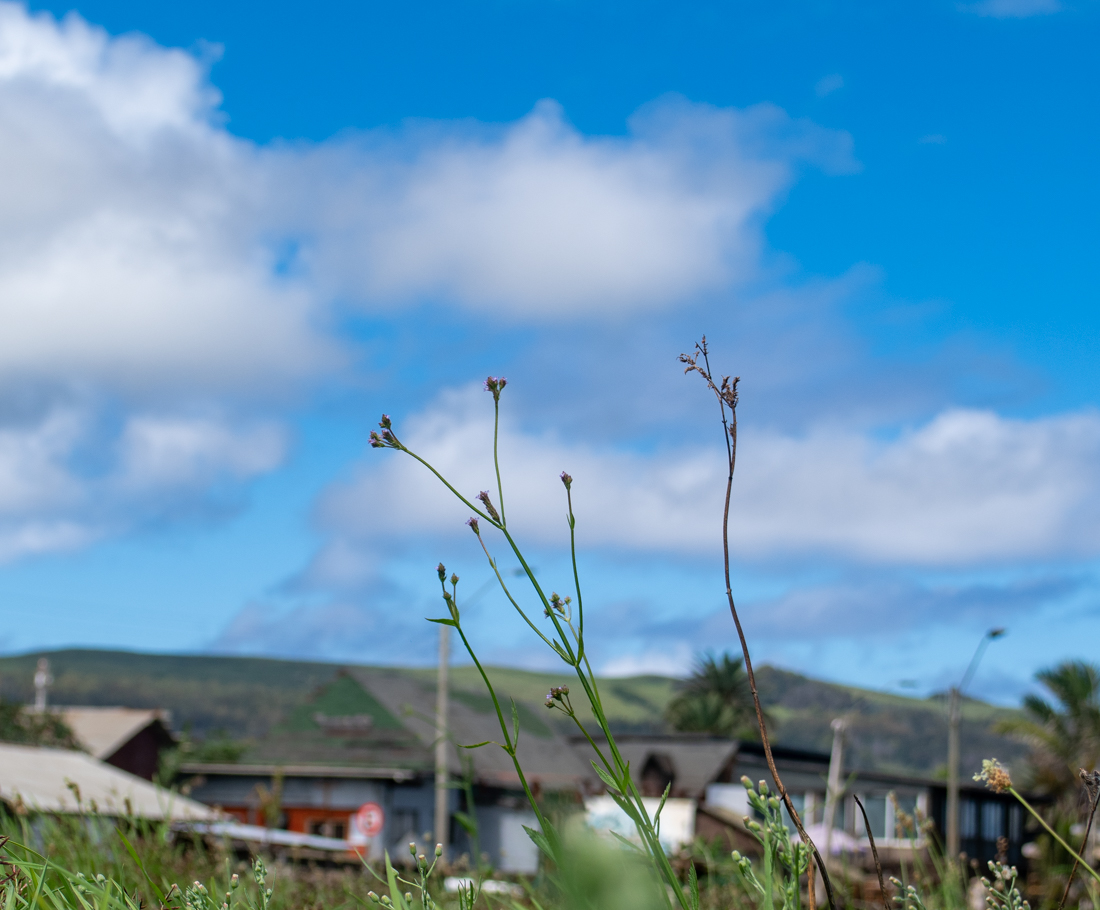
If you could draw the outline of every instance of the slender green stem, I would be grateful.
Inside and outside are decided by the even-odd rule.
[[[456,622],[455,627],[459,634],[463,644],[475,665],[492,699],[500,727],[506,743],[505,751],[510,756],[524,792],[548,841],[556,851],[558,847],[556,833],[542,812],[527,781],[518,758],[495,690],[463,631],[460,624]]]
[[[1088,871],[1094,879],[1100,882],[1100,874],[1078,855],[1054,830],[1042,817],[1011,785],[1008,790],[1032,815],[1048,833]]]
[[[501,526],[485,512],[480,509],[455,489],[453,485],[428,462],[411,450],[398,443],[402,451],[423,465],[447,487],[463,504],[476,513],[479,518],[486,521],[495,527]]]
[[[498,489],[498,495],[500,518],[500,526],[506,526],[505,509],[498,454],[499,422],[499,398],[494,395],[494,435],[493,448],[494,464]]]
[[[479,533],[477,538],[497,579],[502,590],[519,615],[540,638],[548,645],[553,647],[551,642],[531,620],[513,596],[500,573],[496,562],[489,553],[483,539]]]
[[[606,769],[610,772],[614,770],[612,765],[603,754],[599,747],[588,731],[576,716],[575,712],[570,712],[569,715],[573,720],[582,734],[597,754]]]
[[[578,623],[578,656],[584,658],[583,634],[584,625],[583,602],[577,562],[575,532],[575,518],[571,498],[571,489],[567,488],[568,521],[570,532],[571,557],[577,603]]]

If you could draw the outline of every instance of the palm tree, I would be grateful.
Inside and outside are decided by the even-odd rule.
[[[724,736],[745,738],[755,736],[755,711],[742,659],[724,652],[719,659],[710,653],[697,656],[692,675],[679,686],[678,691],[666,708],[665,718],[674,729],[687,732],[706,732]]]
[[[1031,746],[1028,786],[1038,792],[1052,796],[1063,810],[1074,811],[1081,788],[1078,769],[1095,770],[1100,762],[1100,668],[1082,661],[1067,661],[1036,674],[1036,679],[1053,695],[1053,703],[1033,693],[1023,699],[1024,718],[1002,722],[1000,730],[1017,735]]]

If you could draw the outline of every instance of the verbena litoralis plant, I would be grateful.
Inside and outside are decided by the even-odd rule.
[[[803,843],[809,846],[817,862],[826,891],[829,906],[835,910],[836,905],[832,886],[827,869],[819,851],[807,833],[777,770],[772,753],[764,715],[755,680],[749,649],[732,593],[728,528],[730,505],[737,450],[737,413],[739,377],[724,376],[716,383],[711,370],[705,335],[690,354],[680,354],[679,361],[685,364],[685,373],[697,372],[717,398],[720,408],[723,433],[728,459],[728,472],[724,503],[722,534],[726,594],[731,615],[737,630],[767,763],[774,782]],[[811,869],[809,887],[812,894],[813,882]]]
[[[601,702],[597,680],[585,651],[583,602],[576,556],[575,518],[571,498],[572,477],[564,472],[560,475],[566,495],[574,590],[576,595],[575,616],[571,597],[545,593],[508,528],[499,459],[500,397],[507,380],[490,376],[484,384],[494,401],[494,465],[499,511],[487,490],[476,495],[478,505],[458,491],[433,465],[403,444],[394,431],[390,417],[384,414],[377,431],[371,431],[371,446],[399,450],[422,464],[474,513],[468,522],[509,602],[534,633],[576,673],[606,746],[602,749],[576,715],[566,686],[551,688],[546,707],[559,709],[574,721],[598,757],[591,764],[618,805],[635,824],[644,850],[683,910],[698,908],[697,887],[684,892],[659,839],[659,823],[668,787],[652,819],[617,745]],[[775,767],[747,644],[731,592],[728,523],[737,438],[736,408],[738,379],[723,378],[718,385],[712,379],[705,336],[692,355],[680,355],[687,372],[698,371],[719,400],[729,465],[723,515],[723,547],[727,598],[739,637],[768,765],[781,797],[804,843],[812,851],[820,869],[830,907],[835,908],[833,889],[823,860],[807,833]],[[455,628],[492,698],[504,741],[499,744],[509,756],[541,828],[530,836],[559,865],[564,857],[560,836],[541,810],[529,786],[516,753],[519,734],[518,712],[513,701],[510,726],[493,686],[463,630],[457,598],[458,575],[448,576],[442,563],[436,568],[449,616],[431,621]],[[505,582],[481,533],[482,522],[499,532],[518,561],[554,631],[550,638],[538,627]],[[811,870],[809,888],[813,888]]]
[[[544,590],[508,527],[498,453],[500,398],[507,380],[490,376],[484,388],[492,394],[494,405],[494,463],[498,509],[487,490],[469,499],[424,458],[409,449],[395,434],[390,416],[383,415],[378,431],[370,433],[372,447],[393,449],[405,453],[426,467],[474,514],[467,523],[476,536],[504,594],[523,621],[574,672],[589,704],[604,743],[602,748],[578,717],[571,703],[569,686],[553,687],[545,703],[573,720],[598,757],[591,763],[610,794],[636,826],[643,850],[662,879],[671,887],[660,892],[674,897],[683,910],[698,910],[698,889],[684,891],[659,839],[659,821],[665,798],[651,818],[613,735],[600,696],[597,680],[585,649],[583,601],[576,556],[575,520],[571,496],[572,478],[565,471],[560,475],[566,498],[572,562],[572,583],[576,601]],[[458,575],[448,576],[442,563],[436,569],[449,616],[431,620],[455,629],[482,679],[493,702],[503,741],[498,744],[509,756],[541,830],[528,832],[539,847],[561,868],[567,860],[560,834],[539,806],[516,753],[520,734],[518,712],[513,699],[508,723],[500,698],[463,629],[457,595]],[[544,615],[554,629],[548,636],[536,623],[505,580],[482,534],[482,523],[498,532],[518,561]],[[490,745],[485,741],[469,748]]]

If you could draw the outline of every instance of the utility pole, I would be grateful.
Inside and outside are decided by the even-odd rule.
[[[844,734],[848,726],[848,721],[843,718],[836,718],[831,723],[834,736],[829,766],[826,799],[824,810],[823,823],[825,827],[824,842],[824,862],[830,862],[832,834],[835,822],[837,801],[841,798],[841,780],[843,761],[843,750]]]
[[[1006,631],[1004,628],[994,628],[985,633],[979,643],[959,685],[951,688],[949,692],[948,719],[949,724],[948,737],[948,782],[946,816],[946,850],[948,859],[953,862],[960,854],[959,807],[959,732],[961,716],[961,701],[966,688],[970,682],[989,642],[1004,635]]]
[[[43,713],[47,710],[48,690],[53,681],[50,671],[49,660],[44,657],[38,659],[34,677],[35,697],[34,710],[38,713]]]
[[[442,845],[445,859],[448,846],[449,822],[449,778],[447,762],[448,728],[448,696],[449,626],[439,624],[439,654],[437,678],[436,731],[437,736],[435,747],[435,789],[434,830],[436,843]]]

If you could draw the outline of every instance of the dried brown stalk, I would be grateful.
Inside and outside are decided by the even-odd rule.
[[[864,805],[857,795],[853,794],[853,797],[859,808],[862,814],[874,861],[880,889],[880,893],[884,904],[884,910],[890,910],[889,902],[884,882],[881,863],[867,814]]]
[[[686,364],[685,373],[698,372],[719,400],[729,468],[724,503],[722,534],[726,592],[730,610],[739,638],[768,767],[782,799],[797,829],[802,842],[810,846],[821,872],[830,910],[836,910],[833,888],[824,862],[816,845],[808,835],[776,768],[767,732],[764,714],[759,697],[747,642],[732,595],[728,531],[730,503],[736,458],[738,385],[740,377],[722,377],[719,384],[714,381],[710,368],[706,337],[696,344],[694,354],[680,354],[679,361]]]
[[[1081,855],[1086,851],[1093,821],[1100,801],[1100,772],[1095,771],[1089,772],[1083,768],[1079,770],[1079,775],[1084,783],[1091,800],[1091,808],[1082,843]],[[1080,858],[1076,856],[1073,865],[1057,909],[1062,910],[1066,902],[1076,873],[1080,863]]]

